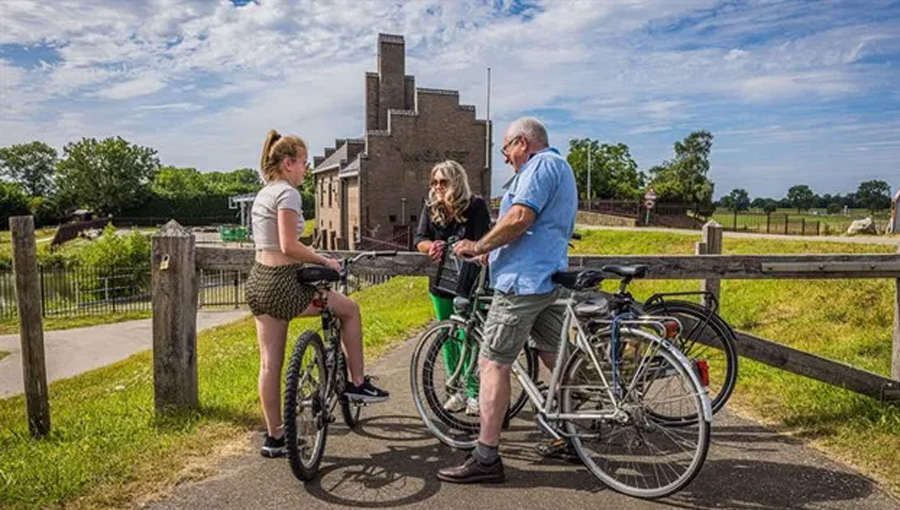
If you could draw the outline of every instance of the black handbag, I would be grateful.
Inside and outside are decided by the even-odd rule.
[[[435,287],[440,291],[457,296],[469,297],[474,285],[477,281],[481,266],[476,263],[463,261],[452,253],[452,250],[445,249],[438,267]]]

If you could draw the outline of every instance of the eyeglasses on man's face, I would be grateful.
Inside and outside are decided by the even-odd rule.
[[[521,138],[520,136],[516,136],[511,139],[506,143],[502,146],[501,152],[504,156],[508,157],[508,150],[511,145],[516,142]]]

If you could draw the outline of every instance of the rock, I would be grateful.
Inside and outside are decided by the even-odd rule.
[[[877,234],[877,228],[871,217],[866,217],[868,218],[853,221],[847,231],[847,235],[870,234]]]

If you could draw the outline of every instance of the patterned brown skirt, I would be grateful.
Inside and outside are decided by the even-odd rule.
[[[296,264],[281,266],[269,266],[254,262],[246,283],[246,296],[250,309],[255,316],[267,315],[280,319],[289,321],[302,313],[311,303],[316,292],[315,287],[298,282],[298,271],[302,268],[302,264]]]

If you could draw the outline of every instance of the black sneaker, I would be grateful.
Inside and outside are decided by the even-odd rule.
[[[266,434],[264,436],[264,443],[260,452],[262,456],[269,458],[275,458],[282,457],[286,455],[285,439],[284,436],[276,439]]]
[[[343,394],[345,398],[353,402],[372,403],[378,403],[386,401],[389,397],[389,393],[373,385],[369,376],[365,376],[364,383],[358,386],[348,384]]]

